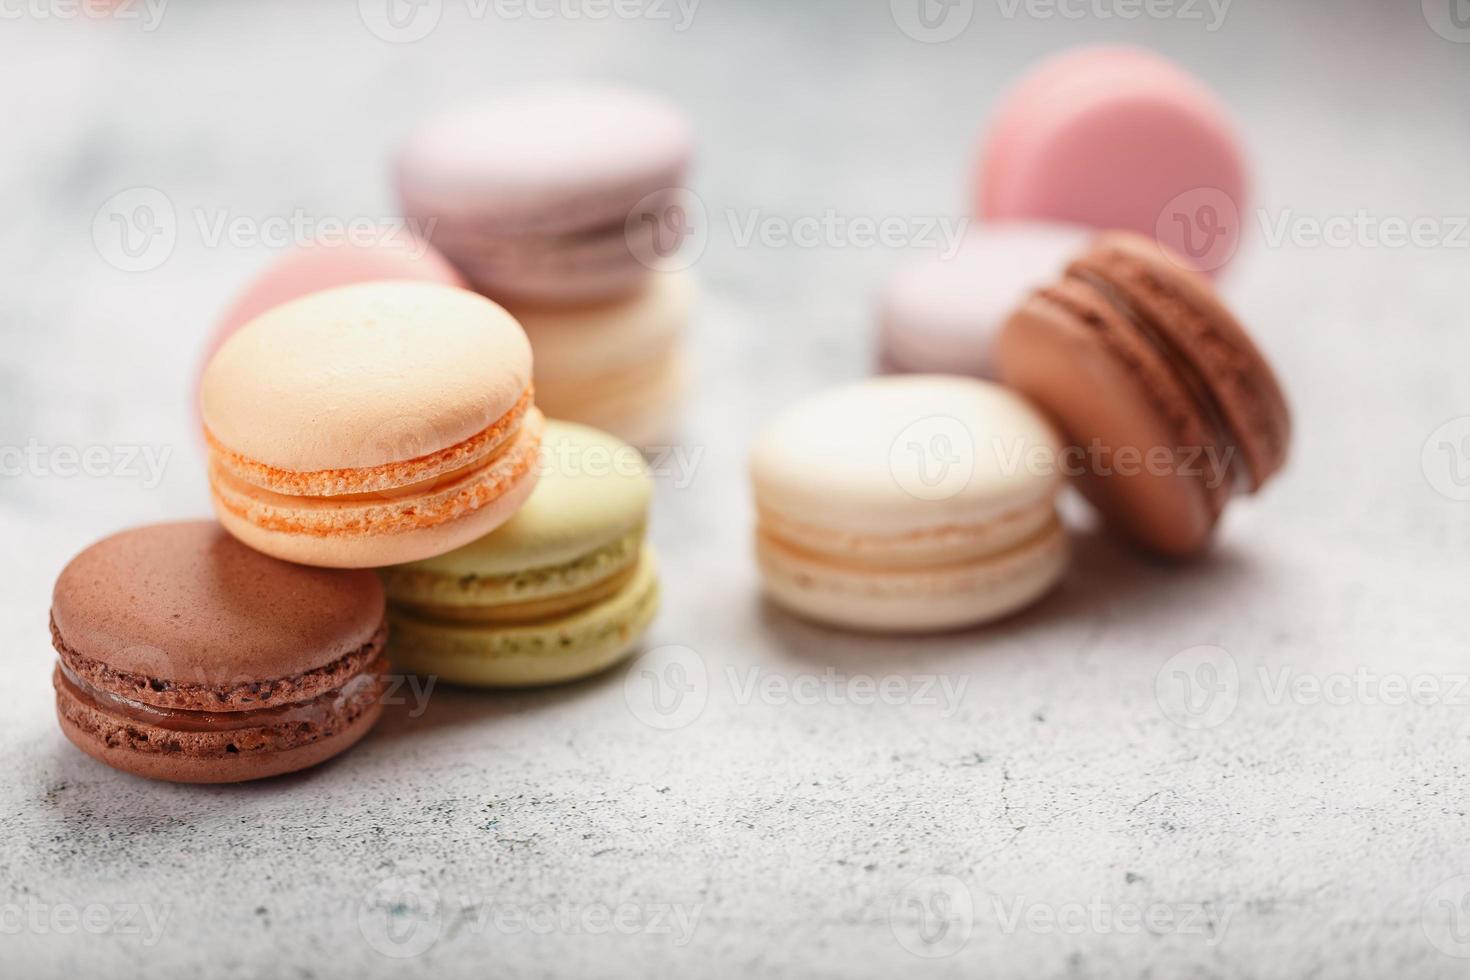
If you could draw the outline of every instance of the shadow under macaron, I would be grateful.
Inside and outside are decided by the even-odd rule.
[[[1071,535],[1072,558],[1067,572],[1055,588],[1026,608],[983,625],[945,631],[908,633],[862,632],[819,623],[793,614],[762,594],[754,603],[758,630],[783,657],[812,667],[902,671],[932,668],[936,659],[971,655],[978,649],[1007,650],[1044,635],[1074,634],[1078,625],[1140,620],[1176,605],[1194,607],[1197,592],[1227,592],[1256,573],[1248,554],[1222,541],[1209,553],[1188,563],[1165,559],[1142,552],[1107,529],[1075,529]]]

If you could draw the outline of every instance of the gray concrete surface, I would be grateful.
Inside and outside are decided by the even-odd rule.
[[[172,3],[112,25],[70,19],[51,2],[7,5],[0,31],[0,180],[8,218],[0,227],[1,622],[9,679],[0,735],[0,973],[11,976],[294,977],[614,976],[1447,977],[1470,975],[1470,857],[1466,844],[1467,634],[1470,329],[1466,322],[1470,46],[1437,4],[1303,3],[1162,4],[1129,21],[1129,4],[960,3],[942,45],[908,37],[904,2],[704,3],[620,6],[631,18],[430,0],[420,42],[385,41],[374,3]],[[319,771],[255,786],[207,789],[148,784],[96,766],[65,743],[52,718],[46,614],[51,579],[69,557],[96,537],[129,524],[208,513],[188,390],[206,326],[272,247],[211,234],[222,218],[268,234],[274,220],[392,216],[384,158],[418,112],[459,94],[569,74],[630,80],[667,90],[696,117],[703,150],[696,180],[705,209],[697,396],[684,429],[693,478],[666,468],[653,531],[667,570],[667,605],[649,641],[654,659],[566,689],[502,697],[433,689],[425,707],[410,693],[367,743]],[[987,630],[919,641],[844,637],[792,621],[757,598],[743,457],[761,419],[810,388],[867,371],[874,286],[901,256],[838,234],[818,248],[743,238],[752,221],[792,230],[801,219],[918,218],[962,214],[973,135],[1004,81],[1041,53],[1086,39],[1138,39],[1179,57],[1220,89],[1240,115],[1256,161],[1260,214],[1226,289],[1280,366],[1297,409],[1300,439],[1291,469],[1265,497],[1238,506],[1211,561],[1183,568],[1150,564],[1093,535],[1078,508],[1077,561],[1063,588],[1033,611]],[[110,217],[159,199],[113,197],[140,186],[164,197],[177,235],[164,256],[120,254]],[[1417,218],[1421,243],[1393,248],[1380,237]],[[94,475],[70,475],[70,453],[96,446]],[[1314,221],[1346,237],[1315,242]]]

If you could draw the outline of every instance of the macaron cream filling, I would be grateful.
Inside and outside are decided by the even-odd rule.
[[[389,669],[388,661],[379,654],[366,671],[356,674],[339,688],[306,700],[263,708],[237,711],[203,711],[161,707],[92,686],[71,671],[63,660],[58,662],[54,682],[57,688],[87,707],[117,718],[172,731],[199,733],[232,732],[255,728],[272,728],[288,725],[318,730],[323,734],[335,729],[334,721],[349,721],[360,701],[375,698]]]
[[[392,488],[316,496],[284,494],[253,484],[222,468],[217,459],[211,462],[211,479],[217,502],[229,512],[255,526],[274,531],[309,535],[384,534],[435,526],[463,517],[502,497],[534,468],[544,422],[538,410],[533,410],[504,439],[494,444],[493,452],[458,469],[439,472]]]
[[[598,603],[630,582],[642,552],[644,529],[639,525],[612,542],[561,564],[529,569],[502,575],[449,575],[408,566],[389,568],[380,571],[394,608],[424,618],[485,625],[551,618]]]
[[[1055,519],[1052,500],[1044,499],[1003,511],[991,517],[967,523],[952,523],[898,532],[881,532],[824,527],[783,515],[758,501],[758,532],[769,541],[785,549],[838,565],[886,569],[920,568],[989,560],[999,553],[1031,540]]]
[[[284,469],[253,460],[222,445],[206,427],[206,434],[215,467],[252,486],[290,496],[337,496],[384,491],[401,491],[412,486],[448,476],[493,459],[515,440],[533,403],[533,390],[529,385],[512,408],[480,432],[451,446],[410,459],[361,468],[342,468],[303,472]]]

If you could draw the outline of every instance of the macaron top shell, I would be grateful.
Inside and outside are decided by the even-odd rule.
[[[384,619],[385,600],[381,584],[371,571],[326,570],[278,561],[244,546],[211,520],[151,525],[122,532],[86,548],[65,567],[54,588],[52,614],[57,633],[67,650],[118,671],[162,681],[225,687],[288,677],[328,665],[371,644]]]
[[[1198,386],[1244,461],[1246,486],[1256,491],[1285,464],[1291,441],[1291,418],[1286,398],[1274,371],[1234,315],[1226,308],[1209,282],[1186,266],[1184,260],[1144,236],[1119,232],[1100,236],[1089,250],[1070,265],[1068,272],[1108,284],[1153,327],[1167,335],[1159,339],[1177,353],[1176,362],[1183,371],[1198,378]]]
[[[686,325],[695,299],[694,278],[689,272],[652,273],[638,291],[625,301],[572,307],[517,306],[514,312],[527,334],[535,354],[538,380],[544,380],[604,375],[610,371],[641,365],[667,352]]]
[[[336,245],[315,244],[290,249],[274,260],[236,298],[217,324],[209,350],[211,354],[240,327],[276,306],[311,293],[357,283],[384,280],[400,280],[432,282],[465,288],[464,280],[443,256],[426,243],[405,236],[401,239],[366,245],[347,243]]]
[[[509,224],[544,221],[551,232],[560,224],[575,226],[588,221],[587,204],[605,205],[607,212],[594,217],[620,217],[643,196],[677,183],[692,154],[693,135],[682,111],[659,96],[628,87],[578,83],[537,87],[451,108],[429,119],[409,139],[398,160],[399,188],[407,203],[437,210],[493,212]]]
[[[1193,240],[1218,231],[1185,227],[1165,213],[1173,201],[1191,193],[1199,201],[1187,200],[1182,213],[1213,206],[1218,220],[1216,227],[1229,241],[1207,243],[1213,269],[1233,252],[1247,191],[1247,169],[1235,127],[1224,104],[1208,87],[1170,60],[1140,48],[1097,45],[1064,52],[1041,63],[1007,94],[989,127],[977,181],[976,212],[988,219],[1034,219],[1076,222],[1103,229],[1124,229],[1155,236],[1183,255],[1199,251],[1207,242]],[[1223,200],[1236,214],[1219,214]]]
[[[758,507],[783,518],[813,526],[895,534],[987,522],[1050,501],[1060,482],[1058,437],[1048,422],[1024,400],[1003,387],[982,381],[939,375],[911,375],[876,378],[828,389],[786,410],[768,425],[752,453],[752,475]]]
[[[202,415],[209,433],[222,448],[267,466],[293,472],[364,468],[411,460],[456,445],[488,429],[521,402],[531,384],[531,350],[522,329],[501,307],[468,291],[435,284],[389,281],[348,286],[318,293],[279,306],[246,325],[225,344],[209,364],[201,384]]]
[[[954,255],[931,250],[897,272],[882,294],[880,313],[881,346],[896,368],[984,376],[991,373],[990,348],[995,331],[1029,290],[1054,277],[1058,268],[1084,247],[1091,232],[1077,227],[1057,224],[1017,222],[973,226]]]
[[[621,440],[588,426],[561,421],[548,421],[542,443],[541,475],[534,491],[512,518],[496,530],[470,544],[450,552],[401,567],[449,576],[470,575],[493,576],[565,564],[613,543],[645,526],[652,493],[652,482],[641,453]]]

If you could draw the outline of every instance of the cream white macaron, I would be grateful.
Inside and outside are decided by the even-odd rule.
[[[534,355],[537,404],[551,417],[594,426],[641,448],[665,443],[673,437],[686,382],[686,354],[684,336],[696,295],[693,275],[685,271],[651,274],[633,294],[619,300],[575,307],[519,306],[513,310],[528,335]]]
[[[757,556],[768,596],[787,609],[818,621],[854,629],[890,632],[940,631],[978,624],[1019,610],[1045,594],[1065,572],[1068,542],[1054,507],[1061,480],[1058,436],[1046,420],[1022,398],[998,385],[958,377],[915,375],[872,379],[826,390],[788,409],[769,424],[754,449],[751,466],[758,515]]]

